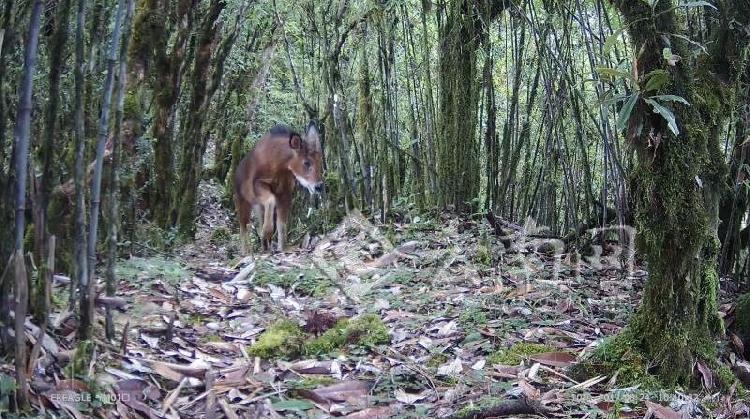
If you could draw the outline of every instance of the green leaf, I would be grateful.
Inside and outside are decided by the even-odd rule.
[[[713,9],[718,10],[716,6],[707,1],[691,1],[686,3],[678,5],[681,7],[685,7],[688,8],[705,6],[713,8]]]
[[[616,124],[618,131],[622,131],[626,128],[635,104],[640,96],[637,92],[630,95],[625,103],[619,111]]]
[[[613,90],[608,90],[603,93],[599,100],[599,104],[603,106],[611,106],[623,101],[629,97],[623,94],[619,94],[615,95]]]
[[[605,55],[609,53],[616,43],[618,39],[624,31],[625,29],[624,27],[618,29],[606,38],[605,42],[603,46],[603,51]]]
[[[613,81],[619,78],[624,78],[629,80],[633,80],[632,75],[628,72],[613,68],[605,67],[597,67],[595,70],[601,77],[609,79]]]
[[[669,73],[664,70],[658,69],[653,71],[646,75],[647,81],[644,89],[646,92],[659,90],[663,86],[669,81]]]
[[[667,121],[669,129],[675,136],[679,134],[679,130],[676,123],[676,119],[674,114],[671,110],[664,106],[660,104],[655,100],[650,98],[646,98],[645,100],[648,104],[652,106],[654,112],[659,114],[663,118]]]
[[[664,101],[679,102],[684,104],[690,106],[690,103],[685,99],[680,96],[674,95],[655,95],[650,98],[655,99],[660,101]]]
[[[306,400],[296,399],[288,399],[271,404],[275,410],[292,410],[301,411],[308,410],[314,407],[314,404]]]

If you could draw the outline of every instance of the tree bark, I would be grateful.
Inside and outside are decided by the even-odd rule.
[[[494,1],[489,4],[489,13],[480,15],[474,10],[482,10],[481,5],[476,7],[474,0],[452,0],[448,6],[446,22],[439,30],[441,56],[439,81],[440,85],[440,114],[438,130],[438,151],[437,160],[439,183],[442,205],[451,207],[460,212],[472,212],[479,190],[479,146],[476,136],[479,90],[476,81],[477,73],[476,52],[490,22],[508,6],[506,1]],[[483,23],[482,18],[489,20]]]
[[[657,69],[668,71],[671,81],[659,93],[680,96],[690,103],[671,102],[676,119],[677,135],[670,129],[665,117],[652,111],[646,102],[639,100],[629,119],[628,134],[636,149],[638,158],[631,181],[635,205],[635,216],[639,245],[648,263],[649,279],[644,290],[643,301],[624,333],[644,355],[656,374],[667,384],[690,384],[695,358],[711,359],[716,351],[713,337],[722,330],[717,301],[718,281],[716,267],[718,244],[717,236],[719,185],[723,182],[726,170],[719,144],[719,130],[731,89],[704,66],[695,65],[683,38],[663,35],[684,33],[672,1],[659,1],[653,9],[644,2],[617,0],[615,4],[624,17],[635,51],[639,51],[635,71],[643,92],[646,75]],[[666,47],[683,59],[671,64],[662,54]],[[717,55],[713,54],[708,59],[715,62]]]
[[[208,104],[212,94],[208,87],[211,59],[216,42],[217,20],[226,3],[220,0],[212,0],[201,24],[192,72],[192,88],[187,117],[183,122],[184,126],[182,130],[182,149],[177,194],[174,201],[177,205],[177,226],[182,237],[191,238],[195,235],[195,212],[198,184],[201,178],[204,151],[206,147],[205,138],[202,134],[202,129]],[[223,71],[220,67],[217,71]]]

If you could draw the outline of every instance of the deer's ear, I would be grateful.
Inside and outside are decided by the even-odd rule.
[[[314,123],[310,123],[306,135],[306,140],[309,147],[313,150],[321,151],[321,147],[319,134],[317,129]]]
[[[302,148],[302,140],[300,136],[296,134],[292,134],[289,139],[289,144],[292,149],[298,150]]]

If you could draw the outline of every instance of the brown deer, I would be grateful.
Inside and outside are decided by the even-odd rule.
[[[275,221],[279,250],[284,251],[285,232],[296,182],[305,188],[312,194],[319,193],[323,188],[322,173],[322,150],[319,135],[314,123],[310,122],[304,140],[298,133],[283,125],[276,125],[262,138],[255,145],[239,164],[235,173],[235,184],[234,200],[240,227],[240,237],[243,253],[250,251],[247,241],[247,227],[254,211],[263,224],[261,243],[264,251],[270,250]]]

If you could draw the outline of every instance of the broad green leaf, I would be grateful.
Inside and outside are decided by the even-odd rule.
[[[599,100],[601,106],[611,106],[622,101],[627,99],[628,96],[621,94],[614,95],[614,90],[605,91]]]
[[[640,96],[638,92],[631,94],[620,110],[618,114],[616,126],[619,132],[626,128],[635,104]]]
[[[618,78],[623,78],[633,80],[632,75],[628,72],[617,69],[606,67],[597,67],[596,72],[601,76],[609,79],[614,81]]]
[[[684,104],[690,106],[690,103],[680,96],[674,95],[655,95],[650,98],[655,99],[660,101],[664,101],[679,102]]]
[[[308,410],[314,407],[314,404],[306,400],[296,399],[290,399],[281,401],[272,404],[273,408],[277,410],[292,410],[301,411]]]
[[[651,72],[646,76],[647,80],[644,88],[646,92],[651,91],[655,91],[659,89],[666,84],[669,80],[669,73],[664,70],[658,69]]]
[[[618,39],[624,31],[625,27],[618,29],[606,38],[605,42],[603,46],[603,51],[605,55],[609,53],[616,43]]]
[[[669,129],[675,135],[679,135],[679,130],[676,123],[676,119],[674,114],[671,110],[660,104],[656,100],[649,98],[644,99],[648,104],[652,106],[654,112],[659,114],[663,118],[667,121]]]

